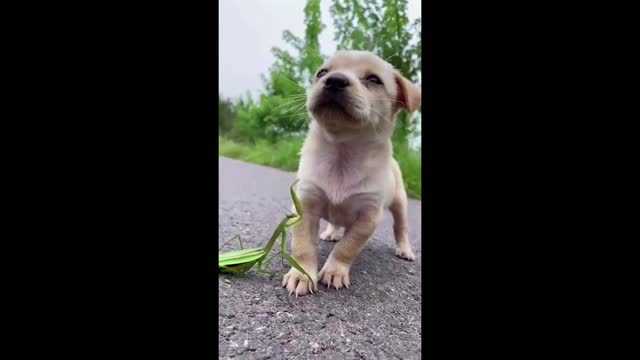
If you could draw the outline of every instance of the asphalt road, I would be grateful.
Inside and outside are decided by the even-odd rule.
[[[243,276],[220,274],[219,282],[219,359],[421,359],[421,202],[409,199],[409,235],[417,261],[411,262],[397,258],[394,254],[394,244],[391,215],[387,212],[384,221],[355,262],[351,271],[351,285],[349,289],[328,289],[321,285],[318,293],[297,298],[281,287],[282,276],[290,267],[275,259],[267,269],[279,275],[273,277],[252,272]],[[246,247],[259,247],[264,245],[279,222],[291,206],[288,189],[295,179],[295,174],[231,159],[219,157],[219,246],[238,233]],[[319,266],[321,267],[335,243],[319,240]],[[226,246],[223,250],[239,249],[239,245],[235,243]],[[324,231],[326,225],[323,221],[319,231]]]

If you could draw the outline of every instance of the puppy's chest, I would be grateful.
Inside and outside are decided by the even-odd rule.
[[[353,195],[369,191],[369,181],[370,171],[368,162],[364,158],[338,152],[325,154],[326,158],[318,162],[312,171],[314,175],[313,180],[323,191],[328,200],[333,204],[340,204]]]

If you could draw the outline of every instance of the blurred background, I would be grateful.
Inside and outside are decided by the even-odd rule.
[[[308,126],[308,116],[305,106],[305,93],[311,78],[320,65],[337,50],[345,49],[371,51],[389,62],[406,77],[416,83],[421,84],[421,0],[219,0],[219,155],[291,171],[297,171],[299,154]],[[403,111],[399,116],[398,126],[393,136],[394,156],[401,167],[408,195],[416,199],[421,199],[421,112],[410,115]]]

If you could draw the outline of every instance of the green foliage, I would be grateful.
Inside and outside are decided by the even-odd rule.
[[[250,104],[238,107],[236,127],[231,135],[232,138],[254,142],[258,139],[265,139],[273,143],[278,139],[293,134],[300,134],[306,132],[308,125],[308,116],[304,105],[305,93],[305,86],[308,82],[309,78],[324,61],[319,52],[319,35],[325,27],[321,22],[320,0],[309,0],[304,10],[304,21],[306,25],[304,39],[299,37],[287,30],[283,32],[283,40],[295,50],[294,54],[277,47],[271,48],[276,62],[271,66],[269,76],[262,76],[265,87],[265,93],[257,104]]]
[[[302,51],[300,65],[303,77],[308,81],[311,77],[322,64],[324,60],[319,51],[320,47],[319,42],[319,35],[325,27],[321,22],[320,0],[309,0],[304,10],[306,27],[305,31],[304,48]]]
[[[268,78],[262,77],[265,84],[266,94],[270,96],[281,96],[285,97],[303,93],[304,89],[302,85],[301,74],[299,63],[294,56],[287,51],[274,47],[272,52],[276,60],[270,69],[270,73]],[[284,32],[290,36],[285,38],[290,43],[296,43],[297,39],[294,35],[287,31]]]
[[[227,157],[276,168],[288,171],[296,171],[300,160],[300,152],[304,139],[300,137],[292,137],[284,139],[280,139],[275,143],[263,140],[259,140],[253,143],[234,141],[224,137],[219,137],[219,155]]]
[[[394,156],[401,170],[406,191],[409,197],[417,199],[421,199],[421,153],[410,149],[407,143],[400,142],[394,142]]]
[[[378,27],[382,19],[379,14],[381,8],[377,1],[357,0],[334,0],[330,10],[336,31],[334,35],[334,38],[338,44],[338,50],[365,50],[377,53],[377,49],[376,32],[372,30]]]
[[[274,142],[279,138],[285,137],[295,134],[303,133],[306,129],[307,125],[307,116],[303,97],[285,97],[278,95],[261,95],[259,103],[246,106],[242,106],[238,108],[236,126],[231,135],[232,138],[246,140],[252,142],[262,139]]]
[[[219,104],[218,109],[219,113],[218,116],[219,126],[219,130],[221,134],[226,134],[234,127],[234,123],[236,116],[236,108],[232,101],[227,99],[223,99],[221,95],[219,95]]]

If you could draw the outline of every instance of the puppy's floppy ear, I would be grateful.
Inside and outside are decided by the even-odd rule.
[[[410,81],[397,72],[395,74],[395,80],[398,87],[398,96],[397,101],[400,101],[400,108],[404,108],[410,113],[412,113],[421,106],[421,89]]]

